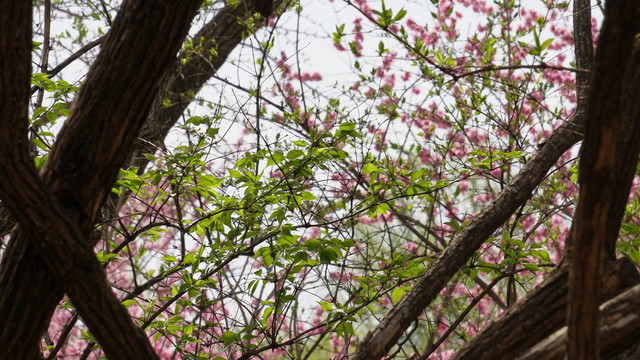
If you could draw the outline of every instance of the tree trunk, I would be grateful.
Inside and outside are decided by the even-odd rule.
[[[621,353],[638,342],[638,335],[640,331],[640,285],[637,285],[605,303],[601,307],[602,315],[599,330],[601,349],[599,358],[610,358]],[[566,326],[518,357],[517,360],[560,360],[565,359],[568,339]]]
[[[566,264],[557,269],[541,284],[530,292],[517,303],[485,328],[453,355],[452,360],[512,360],[516,355],[540,342],[550,334],[564,326],[566,318],[568,283],[568,265]],[[633,263],[625,258],[607,262],[602,280],[604,298],[609,299],[640,283],[640,277]]]
[[[194,37],[203,41],[203,52],[197,56],[184,54],[177,59],[162,83],[161,90],[154,98],[152,108],[138,136],[145,140],[136,142],[128,156],[130,160],[124,163],[144,169],[149,162],[145,157],[132,155],[147,152],[153,152],[157,147],[161,147],[167,134],[179,118],[192,99],[185,94],[195,94],[226,60],[229,54],[242,39],[245,27],[238,19],[254,11],[252,0],[233,6],[226,6]],[[3,298],[0,296],[0,309],[7,309],[12,314],[4,317],[6,334],[22,334],[12,337],[2,336],[6,341],[19,341],[21,345],[1,346],[5,349],[15,349],[10,353],[27,355],[28,346],[30,354],[37,349],[27,344],[44,332],[52,314],[63,295],[62,285],[53,279],[48,268],[41,263],[41,257],[35,252],[29,252],[27,247],[14,248],[15,241],[12,241],[3,260],[3,269],[14,269],[9,283],[17,286],[7,287],[6,294],[14,294],[14,298],[4,297],[10,304],[3,306]],[[12,310],[20,299],[40,299],[37,303],[30,301],[21,304],[34,304],[16,312]],[[16,285],[22,283],[42,284],[38,287],[27,287]],[[163,101],[167,97],[174,105],[169,107],[163,106]],[[14,218],[1,219],[3,223],[14,223]],[[214,46],[216,55],[206,58]],[[262,27],[266,21],[256,23],[256,28]],[[276,1],[275,6],[280,7],[283,1]],[[189,59],[184,65],[181,61],[182,57]],[[4,203],[0,203],[3,210],[7,209]],[[11,14],[11,11],[3,11],[2,14]],[[11,229],[11,225],[2,228]],[[94,246],[91,239],[89,246]]]
[[[640,134],[640,107],[637,95],[640,91],[640,57],[637,49],[635,36],[640,29],[637,19],[640,15],[640,7],[637,2],[609,1],[606,5],[605,18],[599,39],[593,75],[590,85],[585,123],[585,136],[579,174],[580,191],[571,236],[573,240],[569,258],[569,296],[567,322],[568,328],[568,359],[592,360],[599,359],[598,308],[601,303],[601,269],[607,245],[611,248],[615,244],[637,163],[640,147],[637,139]],[[629,160],[623,163],[616,162],[616,155]]]
[[[5,324],[0,331],[0,359],[34,358],[39,341],[62,294],[63,285],[89,327],[112,359],[156,357],[143,333],[136,329],[106,282],[106,278],[85,240],[91,231],[100,205],[111,188],[123,160],[145,118],[153,98],[177,51],[199,6],[200,0],[167,1],[130,0],[123,3],[106,41],[76,99],[70,116],[65,123],[39,181],[27,152],[26,133],[28,96],[17,99],[12,109],[3,107],[0,121],[3,150],[0,156],[0,166],[4,169],[0,195],[25,231],[16,229],[3,259],[0,275],[0,316]],[[17,29],[29,27],[29,33],[25,41],[19,42],[28,56],[7,57],[11,69],[31,58],[30,1],[22,1],[23,7],[29,7],[27,17],[18,5],[13,8],[6,2],[2,2],[3,26],[10,28],[0,32],[3,57],[6,44],[14,45],[12,39]],[[11,99],[10,92],[22,95],[30,83],[28,70],[25,78],[0,88],[0,99]],[[16,128],[23,132],[15,137]]]

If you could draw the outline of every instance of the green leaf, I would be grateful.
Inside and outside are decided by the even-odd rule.
[[[262,318],[262,320],[268,320],[269,317],[274,310],[275,308],[272,306],[265,308]]]
[[[378,47],[378,55],[380,56],[387,52],[389,50],[385,48],[385,45],[383,41],[380,41]]]
[[[540,47],[542,49],[540,50],[545,50],[553,41],[555,39],[551,38],[549,39],[548,39],[542,43]]]
[[[195,252],[189,252],[185,257],[183,261],[184,264],[190,264],[198,260],[197,255]]]
[[[221,340],[223,340],[224,346],[225,348],[229,346],[233,343],[238,339],[237,335],[232,331],[225,331],[220,337]]]
[[[522,265],[528,270],[532,272],[536,272],[539,271],[539,267],[537,265],[530,263],[523,263]]]
[[[393,20],[393,22],[395,22],[399,21],[403,18],[404,18],[407,13],[407,11],[403,9],[401,9],[396,15]]]
[[[311,238],[313,239],[308,239],[304,244],[303,246],[309,250],[311,251],[315,251],[321,248],[322,246],[318,240]]]
[[[211,137],[212,139],[216,137],[219,131],[219,128],[208,128],[206,132],[210,139]]]
[[[356,123],[346,122],[341,124],[340,125],[339,130],[342,131],[346,132],[353,131],[355,128]]]
[[[482,272],[485,273],[490,273],[496,271],[496,266],[495,264],[480,262],[479,262],[475,264],[477,269]]]
[[[267,166],[270,166],[277,165],[283,162],[285,159],[284,155],[281,152],[277,151],[279,152],[274,152],[270,154],[270,157],[267,163]]]
[[[32,78],[34,81],[38,81],[38,82],[42,81],[49,80],[49,75],[42,73],[34,73],[33,75],[32,73]]]
[[[475,280],[476,276],[477,278],[478,270],[476,269],[471,269],[469,272],[469,277],[471,280]]]
[[[542,260],[546,262],[551,262],[550,257],[547,251],[543,250],[539,250],[538,253],[538,254]]]
[[[336,45],[339,45],[344,34],[345,24],[343,24],[339,26],[336,26],[336,32],[333,33],[333,40]]]
[[[219,179],[212,175],[208,174],[203,174],[202,176],[201,174],[199,181],[198,180],[198,185],[209,188],[215,188],[221,185],[221,184],[224,179]]]
[[[242,178],[243,176],[244,175],[240,172],[236,170],[232,169],[228,169],[228,171],[231,177],[236,178]]]
[[[338,259],[340,255],[335,249],[331,248],[321,248],[318,253],[320,261],[324,263],[329,263],[336,262]]]
[[[34,111],[33,115],[33,119],[37,118],[39,116],[44,113],[47,109],[46,107],[39,107]]]
[[[392,299],[393,303],[397,303],[402,297],[406,292],[405,288],[403,287],[397,287],[392,293]]]
[[[389,210],[390,211],[391,210],[389,205],[386,203],[380,203],[382,204],[378,204],[376,208],[376,212],[383,215],[387,214]]]
[[[194,328],[193,323],[190,323],[183,331],[184,334],[187,335],[191,335],[189,334],[193,333]]]
[[[422,170],[416,171],[412,173],[410,178],[410,182],[414,182],[419,179],[423,177],[426,172],[426,168]]]
[[[47,146],[39,139],[35,138],[34,137],[33,142],[38,148],[39,148],[45,151],[49,151],[48,150]]]
[[[324,301],[320,302],[319,303],[319,304],[325,312],[326,311],[332,311],[333,309],[332,304],[328,302]]]
[[[58,114],[53,112],[47,112],[46,115],[47,119],[52,123],[54,123],[58,116]]]
[[[303,192],[302,191],[301,196],[303,199],[308,201],[315,200],[316,198],[312,193],[308,192]]]
[[[295,149],[288,152],[286,157],[288,158],[286,159],[295,159],[304,156],[305,153],[301,150],[299,149]]]
[[[344,333],[351,335],[355,334],[351,323],[349,322],[341,322],[343,323],[338,323],[335,329],[336,333],[337,331],[338,336],[340,336]]]
[[[370,174],[378,169],[373,163],[367,163],[363,168],[363,173],[366,174]]]
[[[640,250],[639,252],[637,248],[631,248],[629,251],[629,255],[632,260],[638,264],[640,264]]]
[[[576,183],[578,182],[579,174],[577,173],[573,173],[571,177],[571,181],[572,183]]]

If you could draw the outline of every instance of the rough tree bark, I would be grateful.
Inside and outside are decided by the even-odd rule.
[[[543,282],[521,299],[517,303],[484,329],[453,355],[452,360],[509,360],[543,340],[550,334],[564,326],[566,321],[568,282],[568,265],[566,262],[557,269]],[[625,258],[606,263],[602,281],[604,298],[609,299],[640,283],[640,276],[632,262]]]
[[[227,6],[220,10],[213,19],[194,36],[202,42],[203,51],[199,54],[183,54],[175,60],[153,101],[151,109],[138,136],[142,141],[136,141],[123,164],[137,166],[142,170],[149,162],[144,156],[135,156],[145,152],[154,152],[157,148],[162,147],[164,139],[169,131],[176,123],[188,105],[193,100],[192,96],[197,93],[224,62],[230,53],[242,40],[245,27],[239,19],[256,10],[254,1],[245,1],[236,6]],[[31,252],[23,255],[27,257],[22,264],[31,264],[26,268],[17,270],[21,273],[26,272],[28,277],[42,286],[23,289],[26,293],[19,298],[37,298],[41,300],[39,306],[28,309],[21,315],[25,318],[32,318],[36,324],[47,324],[51,314],[49,310],[59,302],[62,293],[59,284],[52,280],[47,268],[39,265],[39,259],[36,253]],[[169,107],[162,106],[165,98],[169,99],[173,105]],[[31,327],[30,330],[41,335],[44,329]],[[282,6],[283,1],[277,1],[273,4],[276,9]],[[214,46],[216,56],[206,56]],[[13,218],[2,219],[5,224],[14,222]],[[264,26],[265,22],[261,21],[256,24],[256,28]],[[12,228],[11,224],[2,228]],[[188,58],[186,64],[181,61]]]
[[[137,330],[109,287],[99,264],[85,240],[92,228],[98,211],[111,186],[137,131],[143,123],[159,84],[186,35],[201,0],[170,1],[128,0],[123,3],[102,50],[92,67],[74,103],[70,117],[65,123],[44,170],[39,177],[27,152],[26,133],[30,70],[28,66],[31,52],[31,1],[1,2],[2,25],[0,40],[3,55],[0,126],[2,150],[0,156],[3,178],[0,182],[0,196],[21,224],[13,233],[10,244],[3,258],[0,276],[0,317],[4,323],[0,331],[0,359],[32,358],[37,351],[39,340],[63,292],[67,292],[92,332],[111,358],[156,358],[143,332]]]
[[[572,244],[569,260],[569,295],[567,321],[568,329],[568,359],[586,360],[599,358],[599,306],[602,302],[600,280],[602,264],[605,257],[605,244],[615,244],[616,239],[637,163],[639,148],[637,138],[640,134],[638,123],[640,114],[637,95],[640,90],[638,72],[640,68],[637,51],[633,51],[636,34],[640,28],[637,21],[640,11],[640,3],[620,0],[607,1],[604,21],[598,44],[593,75],[590,83],[585,120],[585,136],[579,174],[580,190],[571,238]],[[623,155],[628,161],[621,164],[615,160],[616,155]],[[632,136],[618,136],[622,132],[630,132]],[[614,219],[610,218],[613,213],[618,216]],[[618,176],[621,171],[626,177]],[[612,221],[615,227],[609,226]]]
[[[599,331],[601,348],[597,358],[609,359],[637,343],[640,330],[640,285],[637,285],[605,303],[600,307],[602,313]],[[566,326],[550,336],[542,342],[515,358],[519,360],[561,360],[566,358],[568,338]],[[637,359],[637,349],[631,351],[629,359]]]
[[[593,70],[593,65],[594,49],[593,44],[594,40],[592,36],[591,23],[592,19],[591,14],[591,0],[574,0],[573,5],[573,28],[575,64],[577,68]],[[575,74],[576,92],[577,103],[575,112],[580,112],[583,119],[587,104],[588,86],[591,72],[587,73],[580,72]],[[566,240],[564,252],[563,261],[570,256],[570,252],[572,241],[571,235],[569,235]],[[580,153],[583,152],[581,147]],[[570,234],[573,230],[571,229]]]
[[[593,69],[593,40],[591,30],[591,4],[590,0],[574,0],[573,12],[574,49],[575,61],[576,67],[580,69]],[[590,73],[578,72],[575,75],[576,79],[577,111],[581,111],[586,109],[587,99],[587,93],[589,82]]]

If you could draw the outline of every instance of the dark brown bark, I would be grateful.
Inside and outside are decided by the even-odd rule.
[[[568,283],[568,267],[566,263],[557,269],[541,284],[524,297],[493,322],[486,327],[462,348],[455,353],[451,360],[511,360],[518,354],[540,342],[550,334],[564,326],[566,318]],[[603,293],[604,299],[612,298],[640,282],[640,276],[632,262],[625,258],[606,263],[603,278]]]
[[[593,40],[591,30],[591,4],[590,0],[574,0],[573,10],[574,51],[576,68],[581,69],[592,69],[593,65]],[[586,109],[586,102],[590,73],[580,72],[576,72],[576,82],[577,104],[576,109],[579,111]]]
[[[385,317],[378,326],[363,339],[352,358],[362,360],[379,359],[392,347],[403,332],[435,298],[446,284],[495,230],[504,223],[515,210],[528,200],[532,192],[561,155],[581,138],[580,127],[575,124],[581,121],[575,117],[570,121],[564,124],[551,135],[546,143],[502,192],[492,204],[474,218],[427,270],[412,289]]]
[[[616,146],[614,158],[614,175],[618,185],[613,185],[611,203],[619,205],[613,207],[610,211],[610,215],[606,222],[605,251],[605,257],[609,259],[614,258],[616,253],[616,245],[620,227],[626,207],[620,205],[628,202],[630,189],[632,185],[640,150],[640,123],[638,106],[640,106],[639,95],[640,74],[639,45],[636,40],[633,51],[629,56],[632,57],[628,66],[628,70],[623,79],[627,79],[620,98],[619,124],[616,139]]]
[[[262,15],[263,17],[267,17],[271,15],[274,3],[274,1],[272,0],[255,0],[256,11]]]
[[[628,92],[636,95],[640,90],[636,73],[640,63],[632,55],[635,35],[638,30],[637,20],[640,13],[640,6],[636,3],[621,1],[608,1],[606,7],[605,18],[596,53],[594,75],[591,80],[585,122],[585,136],[579,177],[580,187],[579,199],[575,215],[572,236],[573,241],[570,257],[570,278],[567,322],[569,343],[568,348],[569,359],[590,360],[599,358],[598,308],[601,303],[600,273],[605,253],[605,244],[615,244],[621,219],[638,159],[638,146],[620,142],[619,131],[635,131],[639,115],[636,97],[630,105],[622,102]],[[631,160],[621,164],[615,161],[616,154],[625,154]],[[623,119],[631,128],[621,127]],[[619,172],[624,172],[628,178],[617,176]],[[612,220],[616,228],[608,225]],[[612,219],[614,212],[619,218]],[[616,165],[623,167],[616,170]]]
[[[3,71],[0,77],[0,122],[11,126],[5,127],[0,135],[4,139],[8,139],[12,142],[0,141],[0,151],[24,157],[14,160],[19,163],[28,161],[28,149],[26,141],[20,142],[21,149],[15,147],[14,139],[26,139],[28,119],[29,86],[31,73],[31,53],[32,39],[31,20],[32,6],[31,1],[6,1],[0,2],[0,55],[0,69],[11,69],[11,71]]]
[[[607,360],[635,360],[640,359],[640,342],[637,342],[631,346],[627,348],[622,352],[613,356],[608,358]]]
[[[156,357],[144,334],[136,328],[108,285],[102,269],[85,241],[92,227],[100,205],[111,187],[122,161],[145,117],[161,79],[167,71],[186,33],[200,1],[192,0],[188,2],[131,0],[124,2],[102,50],[92,67],[73,106],[71,116],[65,123],[40,180],[26,151],[26,136],[14,136],[15,128],[26,128],[27,101],[16,101],[23,109],[0,119],[2,143],[7,149],[0,156],[3,176],[0,195],[20,223],[3,258],[0,280],[0,317],[4,322],[0,335],[0,359],[34,358],[40,337],[62,294],[61,284],[109,357],[115,359]],[[1,89],[0,97],[5,98],[5,91],[17,91],[20,96],[29,84],[29,71],[27,77]],[[15,29],[20,18],[29,19],[15,9],[3,9],[2,13],[10,18],[2,23]],[[32,42],[29,37],[24,56],[2,69],[15,69],[15,64],[28,63]],[[3,45],[16,30],[2,31]]]
[[[163,91],[158,92],[153,102],[152,110],[147,117],[140,135],[145,141],[138,142],[130,153],[154,152],[154,147],[145,149],[150,143],[160,148],[170,128],[177,122],[192,98],[186,94],[195,94],[225,61],[228,55],[241,40],[245,27],[237,20],[253,10],[250,3],[242,3],[236,7],[228,6],[223,9],[196,35],[196,39],[202,39],[204,51],[196,56],[192,54],[184,54],[177,60],[162,85]],[[26,249],[22,248],[20,253],[12,249],[13,259],[27,258],[20,263],[8,264],[15,269],[17,274],[23,274],[27,281],[40,284],[42,286],[21,288],[22,293],[16,298],[27,299],[41,299],[39,303],[17,318],[32,318],[32,323],[25,323],[21,331],[27,337],[44,332],[51,314],[62,295],[61,286],[51,279],[51,275],[45,266],[38,266],[40,260],[37,254],[31,252],[25,253]],[[136,158],[134,165],[144,169],[149,160],[141,156]],[[167,108],[161,105],[166,96],[172,101],[173,106]],[[217,56],[209,57],[203,54],[211,54],[210,50],[214,45]],[[182,66],[181,58],[190,59]],[[281,6],[283,1],[277,1],[275,6]],[[41,324],[43,328],[36,328],[33,324]],[[264,26],[263,21],[256,26]],[[15,324],[21,321],[10,321]],[[15,336],[17,341],[22,337]],[[128,161],[124,164],[132,164]]]
[[[590,0],[575,0],[573,8],[574,51],[576,68],[581,69],[586,69],[591,70],[593,66],[593,55],[594,51],[591,24],[591,7]],[[586,110],[588,85],[591,72],[578,72],[575,74],[577,103],[575,111],[584,121],[584,113]],[[567,237],[564,252],[564,258],[569,258],[572,240],[570,235]],[[580,126],[585,125],[581,122]]]
[[[31,50],[31,1],[6,1],[0,2],[0,65],[0,69],[11,69],[11,71],[4,71],[0,79],[0,120],[3,126],[1,134],[3,138],[12,139],[26,139],[27,135],[29,88],[31,70],[30,66]],[[19,142],[17,147],[13,141],[7,142],[0,140],[0,152],[8,157],[17,156],[15,162],[24,164],[29,160],[27,156],[28,150],[25,141]],[[0,311],[0,317],[3,321],[3,332],[22,334],[21,330],[32,325],[27,322],[17,324],[11,323]],[[0,359],[8,358],[6,352],[13,346],[21,347],[26,339],[18,336],[10,339],[4,338],[5,342],[0,347]],[[21,297],[25,292],[24,283],[22,288],[16,289],[17,293],[3,291],[0,295],[0,309],[4,300],[11,296]],[[50,319],[46,316],[32,318],[30,321],[45,323]],[[10,269],[15,273],[22,273],[23,269]],[[22,353],[30,358],[33,354]],[[0,184],[5,183],[4,179],[0,179]],[[6,273],[9,269],[2,272]]]
[[[573,28],[575,64],[578,69],[592,69],[593,65],[593,53],[594,53],[592,32],[591,27],[591,7],[590,0],[575,0],[573,4]],[[581,113],[581,117],[584,121],[584,113],[586,109],[588,85],[591,73],[578,72],[575,75],[577,104],[574,112]],[[572,241],[571,236],[568,236],[565,245],[564,254],[564,258],[569,258]],[[579,153],[582,154],[582,147]]]
[[[637,343],[640,330],[640,285],[637,285],[614,298],[602,305],[602,315],[599,330],[601,341],[601,351],[597,357],[608,358],[614,356]],[[567,348],[567,328],[565,327],[552,335],[544,341],[517,357],[518,360],[560,360],[565,359]]]

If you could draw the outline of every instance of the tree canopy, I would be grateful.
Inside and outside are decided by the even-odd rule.
[[[637,336],[640,326],[640,199],[637,163],[640,150],[640,50],[638,44],[640,5],[632,1],[610,0],[605,2],[442,0],[429,2],[252,0],[216,1],[126,0],[25,0],[0,2],[0,332],[0,359],[551,359],[636,358],[640,353]]]

